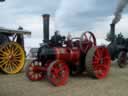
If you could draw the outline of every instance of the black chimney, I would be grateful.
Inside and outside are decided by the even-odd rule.
[[[44,43],[47,43],[49,40],[49,19],[50,15],[48,14],[44,14],[43,16],[42,14],[43,20],[43,31],[44,35],[43,33],[44,41],[43,39]]]
[[[115,24],[110,24],[111,30],[110,32],[113,34],[115,34]]]
[[[111,34],[110,38],[111,36],[111,41],[114,41],[115,39],[115,24],[110,24],[110,36]]]

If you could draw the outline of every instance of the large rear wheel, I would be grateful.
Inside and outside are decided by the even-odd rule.
[[[107,76],[108,73],[110,68],[110,62],[111,62],[109,53],[107,49],[108,48],[106,48],[103,46],[99,47],[93,47],[90,49],[89,50],[87,53],[85,62],[86,62],[85,66],[87,71],[89,75],[98,79],[101,79]]]
[[[17,43],[15,42],[9,42],[5,44],[0,48],[0,66],[3,72],[7,73],[8,74],[15,74],[21,71],[24,66],[25,60],[25,56],[23,48]]]

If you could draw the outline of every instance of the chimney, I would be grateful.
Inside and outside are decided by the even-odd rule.
[[[44,43],[47,43],[49,40],[49,21],[50,17],[49,19],[50,15],[48,14],[44,14],[43,16],[42,14],[43,22],[43,33],[44,41],[43,39]]]
[[[113,24],[110,24],[110,36],[111,34],[110,38],[111,36],[111,41],[114,41],[115,39],[115,24],[111,23]]]

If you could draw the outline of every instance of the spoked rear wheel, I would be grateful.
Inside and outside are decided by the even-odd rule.
[[[15,74],[22,70],[23,67],[25,62],[25,56],[24,51],[20,45],[18,43],[14,42],[9,42],[5,44],[0,48],[0,66],[3,72],[4,72],[8,74]]]
[[[53,61],[49,66],[47,72],[48,79],[53,85],[58,86],[65,85],[67,82],[69,75],[69,69],[67,65],[67,64],[62,61],[56,60],[58,61]]]
[[[108,73],[110,68],[110,62],[111,62],[109,53],[107,49],[108,48],[106,48],[103,46],[97,48],[96,47],[92,47],[88,52],[86,56],[86,66],[85,66],[87,71],[89,75],[98,79],[101,79],[107,76]]]

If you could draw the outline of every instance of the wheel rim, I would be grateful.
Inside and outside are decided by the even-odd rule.
[[[44,73],[40,71],[41,72],[37,71],[39,72],[35,72],[34,73],[33,68],[37,66],[37,67],[41,67],[42,64],[40,64],[42,63],[35,60],[30,64],[28,65],[26,74],[29,79],[30,80],[34,81],[41,80],[45,77],[45,74]]]
[[[110,61],[110,56],[107,49],[106,48],[102,46],[103,47],[100,47],[96,48],[92,47],[87,54],[86,59],[86,68],[89,74],[94,77],[100,79],[101,79],[107,76],[108,73],[110,68],[110,64],[111,60]]]
[[[87,52],[92,46],[96,46],[96,39],[93,33],[88,31],[86,32],[85,32],[81,35],[80,40],[80,48],[83,53],[87,53]]]
[[[63,63],[65,62],[59,61],[54,61],[49,65],[47,73],[48,79],[53,85],[58,86],[65,85],[67,82],[69,75],[69,69],[67,65],[68,64]]]
[[[121,51],[119,54],[118,59],[118,64],[120,68],[124,68],[127,64],[127,53],[125,51]]]
[[[25,56],[24,51],[20,45],[18,43],[14,42],[9,42],[3,46],[0,50],[0,66],[3,72],[7,73],[8,74],[14,74],[18,72],[23,68],[25,60]]]

